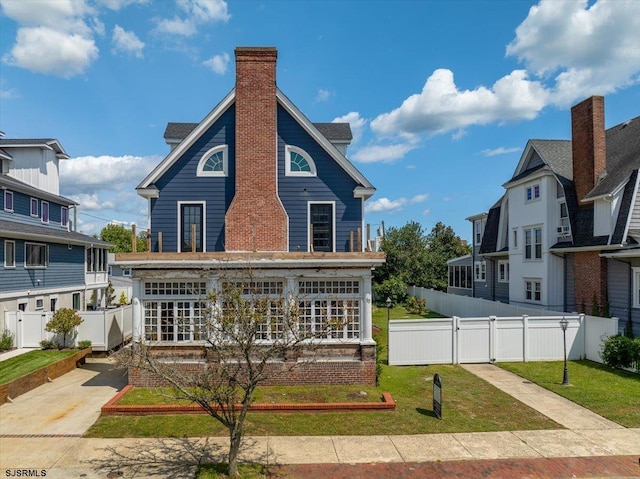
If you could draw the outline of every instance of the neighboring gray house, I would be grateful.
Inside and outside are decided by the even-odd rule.
[[[71,214],[77,206],[75,202],[59,195],[59,161],[65,161],[69,157],[56,139],[12,139],[0,138],[0,158],[2,165],[0,176],[1,197],[0,202],[0,311],[54,311],[63,307],[83,309],[88,306],[104,306],[104,295],[107,284],[107,243],[92,237],[73,231]]]
[[[636,333],[640,335],[640,198],[638,192],[638,170],[640,166],[640,116],[605,130],[604,123],[604,98],[592,97],[571,108],[572,140],[529,140],[511,179],[503,185],[507,193],[487,212],[469,217],[473,225],[474,296],[560,311],[599,311],[601,315],[611,314],[620,318],[620,330],[631,319]]]

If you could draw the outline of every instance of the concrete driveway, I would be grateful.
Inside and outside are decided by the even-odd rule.
[[[108,359],[89,358],[85,365],[33,390],[15,398],[14,402],[0,406],[0,435],[46,435],[79,436],[85,433],[88,429],[99,417],[101,407],[127,384],[126,370],[116,369]]]

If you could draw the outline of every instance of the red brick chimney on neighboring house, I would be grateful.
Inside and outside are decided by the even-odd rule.
[[[606,169],[606,153],[604,107],[604,98],[600,96],[592,96],[571,108],[573,178],[578,204],[596,185],[600,176]],[[579,309],[583,303],[587,309],[587,313],[591,312],[594,297],[600,307],[607,302],[607,264],[606,259],[599,257],[599,251],[581,251],[573,253],[574,281],[574,306]],[[588,203],[578,208],[594,208],[593,203]]]
[[[278,197],[277,186],[277,130],[276,67],[277,50],[272,47],[239,47],[235,49],[236,65],[235,110],[236,114],[235,139],[236,144],[235,153],[235,195],[225,217],[225,251],[288,251],[287,239],[288,217]]]
[[[592,96],[571,108],[572,134],[573,177],[577,198],[579,202],[594,188],[598,181],[600,174],[606,169],[606,153],[604,107],[604,98],[600,96]]]

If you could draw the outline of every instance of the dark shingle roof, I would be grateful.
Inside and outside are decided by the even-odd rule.
[[[555,174],[571,180],[573,179],[572,164],[572,149],[570,140],[537,140],[531,140],[531,145],[538,153]]]
[[[347,142],[351,141],[352,137],[351,129],[349,123],[313,123],[320,133],[326,137],[330,141],[343,142]],[[167,140],[178,140],[180,141],[187,137],[198,125],[198,123],[177,123],[172,122],[168,123],[164,133],[164,138]]]
[[[640,117],[636,117],[621,124],[613,127],[606,131],[606,146],[607,158],[606,175],[585,198],[592,198],[611,193],[625,181],[631,175],[632,171],[640,168]]]
[[[490,210],[489,210],[479,253],[482,254],[493,253],[498,251],[497,246],[499,231],[499,225],[501,206],[503,197],[494,204]]]
[[[100,246],[105,247],[111,246],[110,244],[94,237],[71,231],[49,227],[26,224],[10,221],[0,220],[0,236],[11,238],[24,238],[55,243],[63,243]]]

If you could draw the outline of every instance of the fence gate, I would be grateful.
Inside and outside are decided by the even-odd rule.
[[[492,328],[492,321],[488,318],[458,318],[457,333],[458,345],[457,349],[458,355],[457,363],[486,363],[490,362],[491,358],[492,343],[494,342],[494,336]]]
[[[46,323],[49,321],[48,314],[43,312],[25,312],[19,311],[17,314],[17,327],[20,333],[19,335],[20,343],[16,346],[26,348],[39,347],[46,334],[44,330]]]

